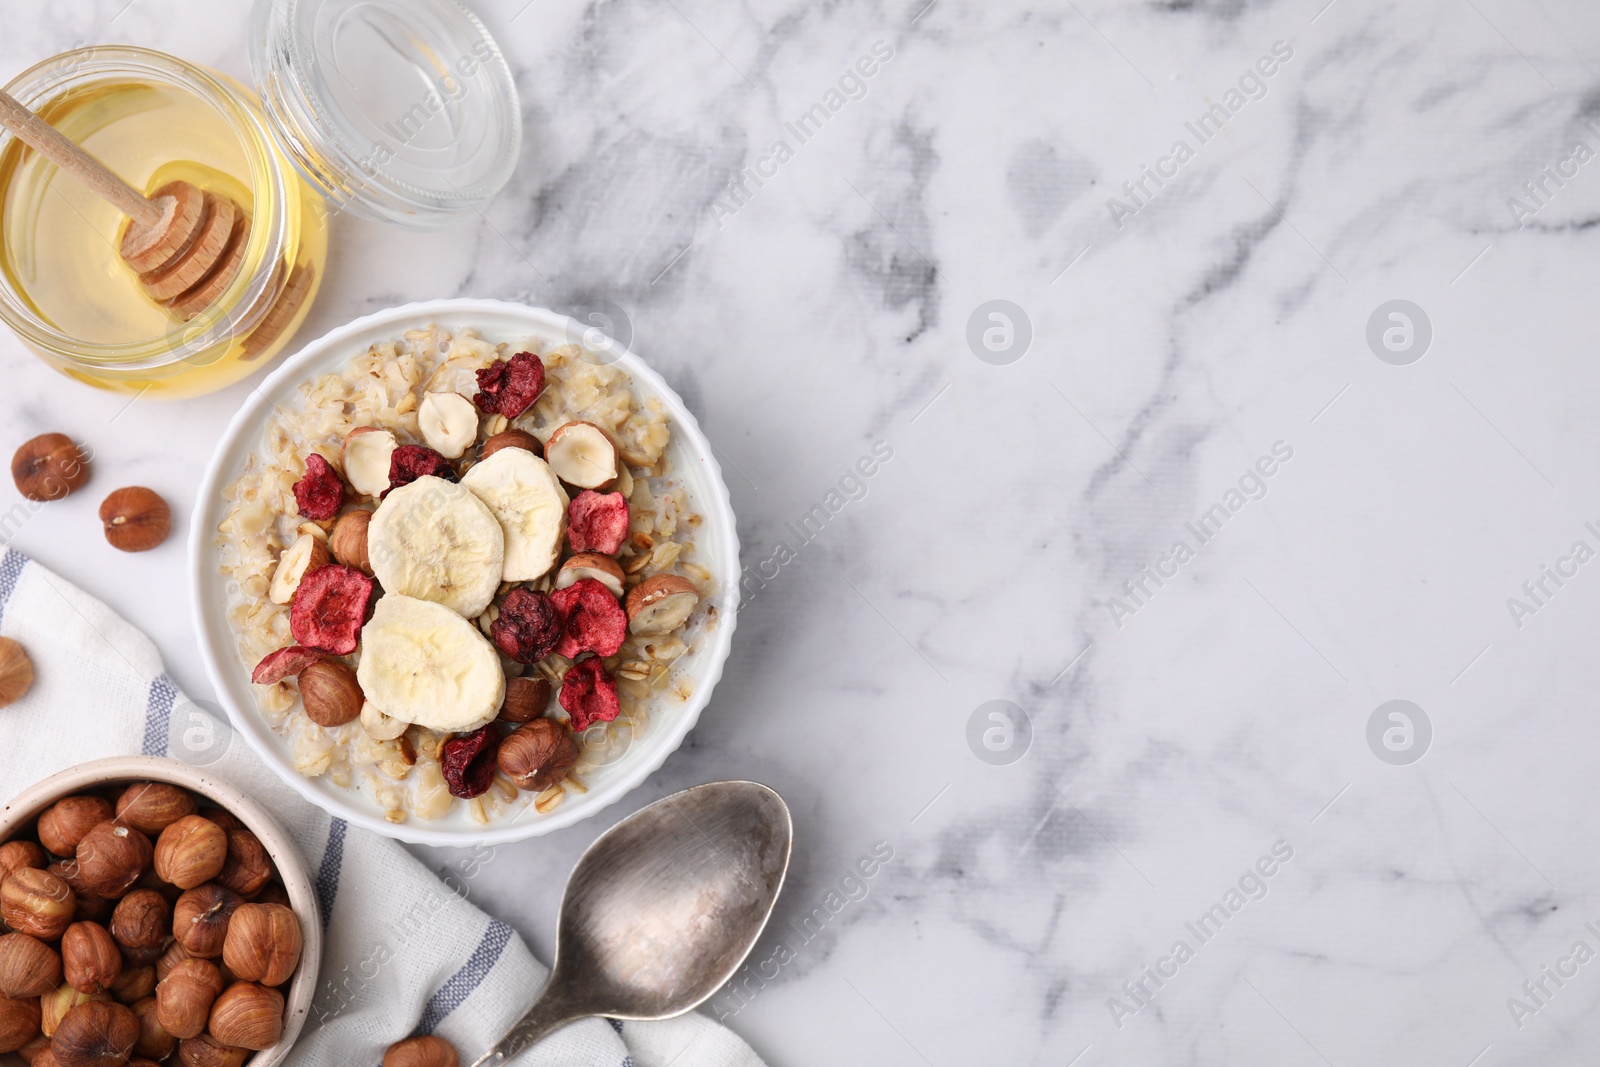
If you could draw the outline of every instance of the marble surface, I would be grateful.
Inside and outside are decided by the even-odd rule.
[[[480,223],[424,239],[340,217],[328,284],[304,336],[404,300],[460,294],[626,312],[637,347],[684,396],[724,455],[754,588],[725,681],[660,786],[748,776],[780,788],[798,819],[795,874],[753,971],[712,1005],[773,1064],[1582,1064],[1600,1035],[1600,859],[1588,844],[1600,798],[1593,694],[1600,682],[1600,481],[1592,298],[1600,181],[1600,8],[1577,0],[1225,0],[715,4],[704,0],[483,0],[477,6],[512,58],[525,104],[522,167]],[[150,484],[186,512],[211,443],[250,385],[192,402],[131,404],[57,377],[0,338],[0,420],[10,439],[60,429],[90,441],[100,458],[94,486]],[[185,608],[182,537],[146,557],[120,557],[99,541],[93,492],[43,510],[14,543],[106,599],[156,638],[181,685],[207,696]],[[81,40],[143,43],[244,75],[245,7],[186,0],[62,0],[49,15],[0,12],[0,77]],[[657,795],[647,786],[600,819],[549,839],[486,854],[425,852],[436,867],[466,865],[472,892],[548,954],[559,887],[576,855],[611,819]]]

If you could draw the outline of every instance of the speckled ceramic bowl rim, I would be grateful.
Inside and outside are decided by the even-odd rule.
[[[303,861],[290,836],[267,810],[240,788],[201,769],[171,759],[137,756],[103,759],[71,767],[29,787],[0,808],[0,843],[8,839],[51,804],[63,796],[119,782],[154,781],[176,785],[208,798],[234,815],[261,840],[276,868],[302,926],[304,943],[301,962],[287,992],[285,1026],[278,1044],[247,1059],[245,1067],[275,1067],[287,1057],[306,1021],[316,991],[322,952],[322,923],[314,888]],[[19,1056],[0,1057],[0,1063],[22,1063]]]
[[[190,597],[201,656],[218,699],[234,725],[274,771],[296,791],[332,815],[386,836],[410,843],[440,846],[511,843],[570,826],[603,810],[648,779],[681,744],[709,702],[731,649],[740,594],[739,542],[731,499],[712,447],[678,394],[634,352],[627,350],[610,363],[629,374],[637,388],[661,401],[671,421],[676,447],[684,448],[700,467],[695,504],[703,519],[700,536],[710,535],[718,546],[716,558],[703,562],[714,572],[718,587],[718,625],[707,636],[690,699],[668,716],[654,716],[650,728],[609,771],[608,779],[579,794],[569,792],[565,802],[548,815],[531,814],[496,825],[430,824],[414,817],[401,824],[390,823],[356,787],[341,788],[302,776],[293,766],[285,743],[267,724],[249,693],[248,671],[241,665],[223,604],[205,596],[219,581],[218,550],[213,541],[224,488],[238,473],[241,457],[256,448],[268,412],[277,399],[287,400],[310,374],[337,369],[375,340],[398,338],[412,328],[480,325],[489,337],[492,320],[515,320],[533,333],[579,338],[592,328],[559,313],[512,302],[467,297],[407,304],[360,318],[309,342],[267,377],[255,390],[221,436],[197,495],[189,536]]]

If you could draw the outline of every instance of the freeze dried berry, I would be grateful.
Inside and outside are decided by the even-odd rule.
[[[598,552],[610,555],[618,552],[629,532],[630,519],[626,498],[620,493],[602,493],[584,489],[569,504],[568,535],[573,553]]]
[[[335,518],[343,501],[344,486],[338,474],[327,460],[320,454],[313,452],[306,457],[306,473],[292,488],[301,515],[309,519],[320,521]]]
[[[282,648],[264,657],[256,667],[252,676],[253,683],[267,685],[274,684],[292,675],[297,675],[307,667],[321,659],[323,654],[313,649],[294,645]]]
[[[574,660],[581,652],[590,651],[602,657],[616,655],[626,636],[628,623],[626,613],[613,594],[598,579],[584,578],[565,588],[552,591],[550,597],[561,618],[561,638],[555,649],[557,654]]]
[[[291,633],[302,646],[334,655],[348,655],[356,651],[374,591],[374,581],[354,568],[332,563],[306,573],[296,591],[291,608]]]
[[[459,481],[457,471],[447,458],[429,447],[416,445],[403,445],[395,448],[391,454],[389,478],[390,482],[388,492],[412,482],[423,476],[435,476],[451,482]]]
[[[508,360],[497,360],[476,372],[479,389],[473,400],[484,413],[504,415],[507,419],[513,419],[523,414],[536,401],[543,390],[545,382],[545,367],[537,355],[521,351]]]
[[[565,674],[559,696],[560,705],[569,713],[574,731],[582,732],[595,722],[608,722],[614,720],[621,711],[615,680],[606,672],[599,658],[587,658],[576,663]]]
[[[551,599],[543,593],[518,586],[507,594],[499,606],[499,614],[491,626],[491,638],[501,651],[517,662],[532,665],[549,656],[555,649],[562,636],[562,618]]]
[[[453,796],[464,799],[479,797],[489,789],[497,769],[497,756],[502,736],[492,722],[471,733],[459,736],[445,743],[441,755],[442,770],[449,791]]]

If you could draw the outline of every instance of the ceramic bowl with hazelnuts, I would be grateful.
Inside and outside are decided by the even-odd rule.
[[[303,1027],[315,991],[322,946],[321,923],[312,882],[290,837],[267,811],[238,788],[177,760],[126,756],[83,764],[40,782],[0,809],[0,1067],[112,1067],[166,1063],[215,1067],[274,1067],[285,1059]]]

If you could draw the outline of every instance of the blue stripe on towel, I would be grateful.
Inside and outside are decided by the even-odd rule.
[[[338,892],[348,825],[344,819],[334,818],[330,823],[327,844],[317,876],[315,889],[324,929],[328,926]]]
[[[0,621],[3,621],[3,614],[5,606],[12,594],[23,570],[29,561],[23,554],[8,548],[0,559]]]
[[[142,749],[142,755],[156,757],[165,755],[169,746],[170,719],[178,693],[175,685],[167,674],[163,673],[152,681],[147,700],[147,710]]]
[[[415,1032],[419,1034],[431,1034],[442,1021],[464,1002],[483,982],[496,964],[512,935],[511,928],[501,920],[492,919],[476,949],[455,975],[442,985],[426,1005]]]

